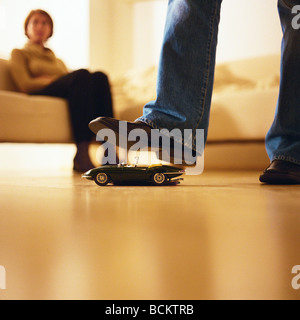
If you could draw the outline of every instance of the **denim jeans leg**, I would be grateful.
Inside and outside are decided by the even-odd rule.
[[[278,7],[283,33],[281,64],[281,75],[279,96],[274,121],[266,137],[266,148],[271,161],[276,160],[284,160],[300,164],[300,29],[295,29],[293,25],[293,21],[297,15],[292,12],[292,8],[296,5],[300,5],[300,0],[278,0]]]
[[[193,133],[188,140],[176,141],[180,143],[185,142],[186,147],[195,149],[196,129],[205,129],[205,141],[206,141],[209,122],[210,109],[214,78],[216,49],[221,6],[222,0],[169,0],[165,31],[160,60],[157,83],[157,96],[156,100],[148,103],[144,108],[143,116],[136,120],[145,122],[157,129],[166,129],[170,131],[175,128],[180,129],[184,137],[184,129],[191,129]]]

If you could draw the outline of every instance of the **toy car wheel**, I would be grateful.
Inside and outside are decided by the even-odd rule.
[[[108,184],[110,180],[109,176],[105,173],[98,173],[95,178],[95,183],[100,186],[104,186]]]
[[[153,184],[160,185],[164,184],[164,183],[166,180],[166,178],[164,174],[162,173],[157,173],[153,175],[152,180],[155,183]]]

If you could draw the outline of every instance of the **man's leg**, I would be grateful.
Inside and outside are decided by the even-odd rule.
[[[274,121],[266,137],[266,148],[271,161],[270,167],[266,169],[260,180],[267,183],[300,183],[300,29],[295,29],[293,23],[295,16],[291,9],[296,5],[300,5],[300,0],[278,0],[278,7],[283,32],[281,66],[281,76],[279,97]]]
[[[157,87],[157,100],[149,103],[144,107],[144,113],[142,117],[138,119],[147,123],[154,128],[171,130],[177,128],[183,131],[185,129],[205,129],[205,137],[207,137],[211,100],[214,78],[216,48],[217,44],[218,28],[220,17],[221,0],[172,0],[169,4],[163,44],[159,68]],[[189,147],[195,147],[195,135],[191,141]]]
[[[207,136],[210,109],[214,78],[216,48],[221,5],[222,0],[170,0],[169,4],[163,43],[159,67],[157,86],[157,100],[147,104],[144,108],[143,116],[134,123],[128,123],[128,131],[141,128],[149,132],[149,128],[173,130],[178,128],[182,133],[181,137],[184,137],[184,129],[191,129],[193,133],[188,139],[179,138],[177,142],[184,143],[189,148],[196,149],[196,129],[205,129],[205,141]],[[91,130],[96,133],[103,128],[110,128],[118,134],[118,123],[115,119],[100,118],[93,121],[90,125]]]

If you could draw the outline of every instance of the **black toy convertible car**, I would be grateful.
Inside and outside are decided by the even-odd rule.
[[[97,185],[102,186],[112,183],[116,185],[121,184],[148,183],[156,185],[164,185],[170,183],[179,183],[177,182],[184,179],[173,179],[184,174],[185,172],[183,169],[172,166],[164,165],[155,165],[145,166],[131,165],[119,164],[117,165],[107,165],[92,169],[82,175],[82,177],[90,180],[94,180]]]

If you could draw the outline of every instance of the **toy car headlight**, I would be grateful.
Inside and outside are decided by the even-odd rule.
[[[92,170],[90,170],[88,171],[82,175],[82,177],[86,177],[91,176],[91,174]]]

